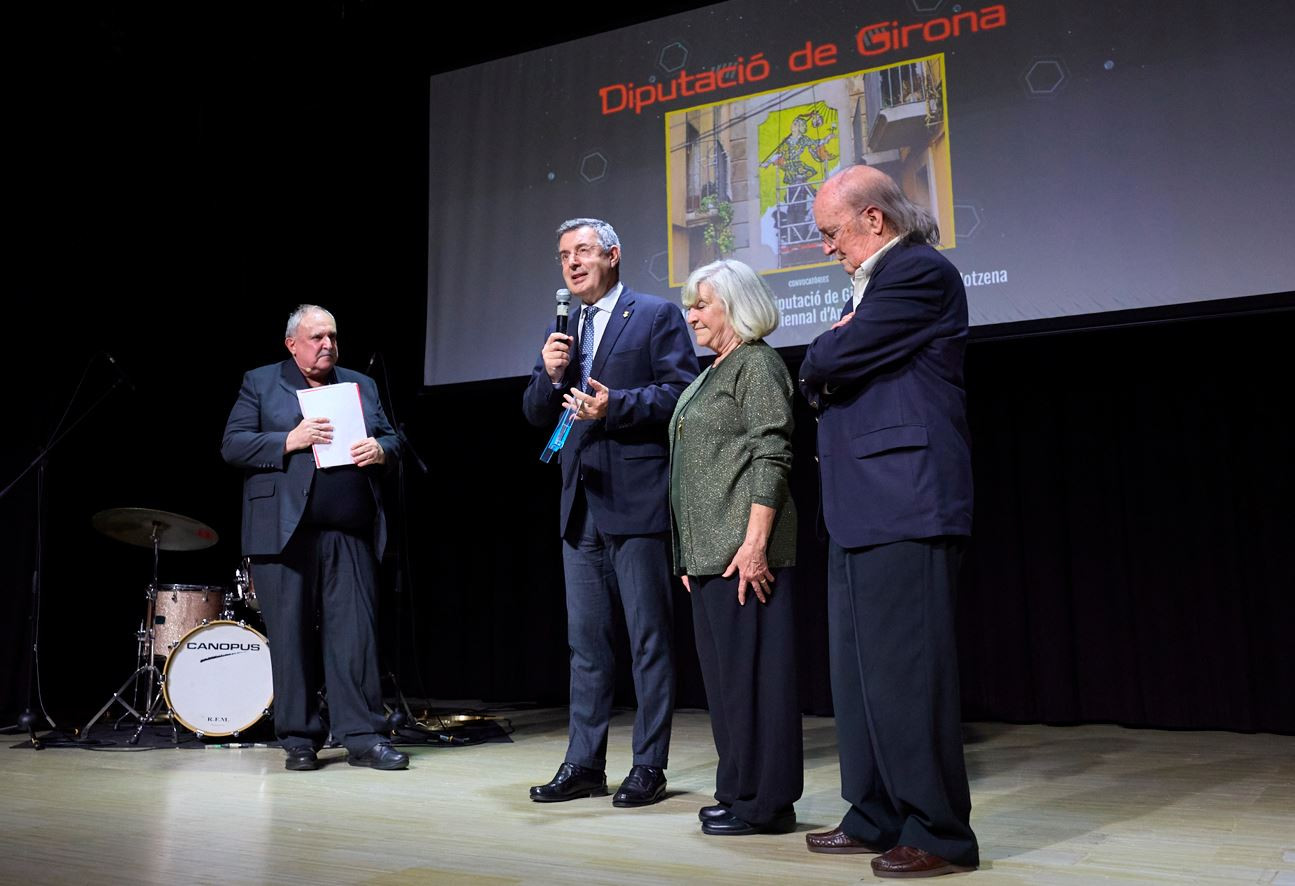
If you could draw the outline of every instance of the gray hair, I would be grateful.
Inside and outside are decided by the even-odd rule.
[[[748,343],[762,338],[778,328],[780,317],[772,293],[763,278],[744,262],[723,258],[692,271],[682,291],[682,301],[685,307],[691,308],[697,302],[699,286],[704,282],[709,284],[718,300],[723,303],[731,326],[742,342]]]
[[[915,243],[939,244],[940,238],[938,225],[930,212],[914,203],[902,190],[899,185],[892,177],[877,170],[878,174],[861,181],[849,176],[842,184],[841,196],[845,204],[856,210],[862,210],[870,205],[880,209],[886,222],[891,226],[897,236]]]
[[[608,251],[615,247],[620,247],[620,241],[613,227],[608,223],[602,220],[594,218],[574,218],[563,222],[557,229],[557,235],[559,239],[569,231],[586,227],[593,229],[604,252]]]
[[[301,320],[310,313],[317,312],[325,314],[336,325],[335,317],[330,311],[318,305],[312,304],[300,304],[289,317],[286,325],[285,338],[295,338]]]

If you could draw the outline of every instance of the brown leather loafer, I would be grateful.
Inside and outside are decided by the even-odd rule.
[[[829,854],[873,854],[882,853],[882,849],[848,836],[839,826],[829,831],[823,832],[806,833],[806,839],[807,847],[810,852]]]
[[[907,846],[896,846],[872,861],[871,865],[874,875],[881,878],[915,878],[932,877],[947,874],[967,872],[975,870],[975,866],[965,866],[953,864],[940,857],[916,848]]]

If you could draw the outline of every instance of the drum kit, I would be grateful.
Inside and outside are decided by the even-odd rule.
[[[259,607],[247,559],[236,568],[233,587],[158,583],[160,551],[193,551],[209,547],[217,542],[217,533],[197,520],[165,511],[140,508],[118,508],[100,512],[91,519],[95,528],[112,539],[154,550],[152,576],[145,593],[144,612],[137,634],[137,668],[80,732],[84,737],[115,703],[126,710],[113,727],[132,717],[139,723],[129,743],[137,743],[145,725],[170,723],[173,739],[179,742],[177,723],[200,738],[238,736],[269,715],[273,697],[271,662],[267,637],[248,622],[259,623]]]

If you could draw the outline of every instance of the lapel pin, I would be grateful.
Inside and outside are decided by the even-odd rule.
[[[625,310],[622,315],[622,317],[626,319],[630,316],[630,312],[629,310]]]

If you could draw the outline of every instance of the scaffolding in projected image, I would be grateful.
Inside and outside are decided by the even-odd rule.
[[[813,211],[813,201],[824,180],[843,166],[860,163],[876,166],[894,177],[912,200],[930,210],[945,233],[941,246],[953,245],[952,199],[942,55],[938,55],[746,97],[668,113],[666,119],[671,285],[681,285],[691,270],[719,257],[739,258],[763,273],[826,264]]]
[[[772,202],[772,217],[779,268],[803,265],[811,261],[820,241],[812,209],[818,188],[827,177],[828,164],[837,157],[831,150],[837,134],[836,112],[820,100],[809,104],[793,106],[787,134],[761,161],[760,170],[773,169],[776,180]],[[762,127],[773,126],[774,138],[783,125],[784,110],[780,107],[777,113],[771,113]]]

